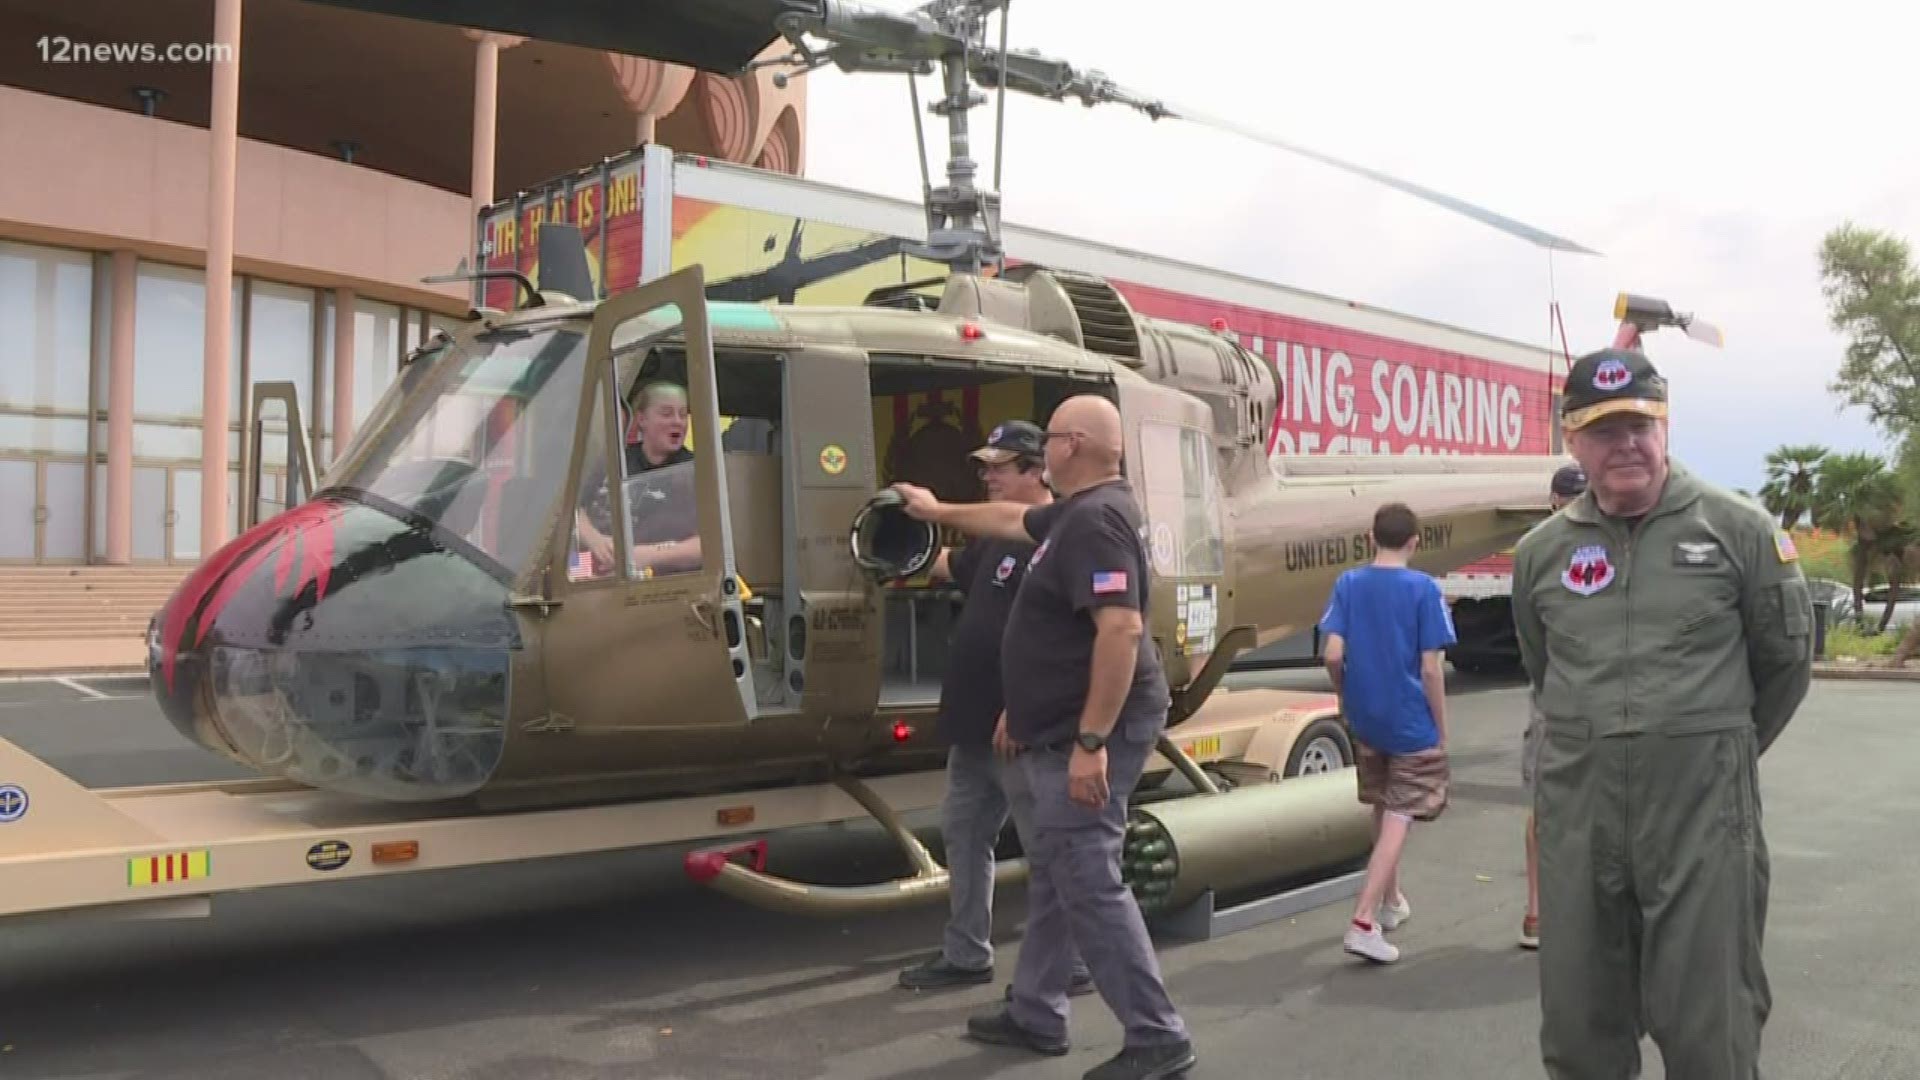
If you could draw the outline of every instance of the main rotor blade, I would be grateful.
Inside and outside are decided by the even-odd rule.
[[[1600,253],[1575,242],[1449,195],[1397,177],[1298,145],[1242,124],[1168,104],[1164,114],[1232,133],[1269,146],[1299,155],[1371,180],[1446,208],[1499,230],[1549,249],[1593,255]]]
[[[1077,98],[1086,104],[1117,103],[1139,110],[1155,120],[1172,117],[1221,130],[1326,164],[1420,198],[1542,247],[1584,254],[1600,254],[1583,245],[1426,187],[1289,142],[1243,124],[1181,107],[1119,85],[1099,70],[1080,70],[1063,60],[1028,50],[1010,50],[1005,57],[1005,88],[1054,100]],[[1003,59],[997,51],[981,50],[969,54],[969,69],[976,83],[995,88],[1002,82],[1000,67]]]
[[[777,20],[785,14],[818,15],[822,0],[466,0],[454,5],[441,0],[308,0],[310,2],[449,25],[469,27],[655,59],[724,75],[736,75],[780,37]]]

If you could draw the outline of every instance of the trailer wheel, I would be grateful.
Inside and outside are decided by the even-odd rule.
[[[1354,757],[1351,742],[1343,724],[1337,719],[1328,718],[1315,721],[1301,732],[1290,752],[1283,776],[1288,777],[1333,771],[1353,765]]]

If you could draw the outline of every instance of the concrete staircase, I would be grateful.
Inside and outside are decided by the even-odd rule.
[[[136,666],[143,653],[143,635],[149,620],[190,570],[185,566],[24,566],[0,568],[0,669],[117,667],[130,660]]]

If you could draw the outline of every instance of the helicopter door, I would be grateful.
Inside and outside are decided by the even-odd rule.
[[[548,597],[561,602],[543,622],[543,650],[551,725],[564,731],[607,735],[745,723],[752,713],[752,686],[723,494],[724,479],[713,358],[700,270],[697,265],[602,302],[593,319],[569,491],[574,510],[559,519],[548,565]],[[591,753],[594,743],[582,742],[570,750]]]
[[[1230,611],[1225,548],[1224,491],[1217,476],[1213,413],[1204,403],[1178,390],[1149,383],[1122,384],[1119,401],[1127,428],[1126,472],[1145,516],[1144,540],[1154,575],[1149,632],[1157,640],[1169,682],[1176,688],[1186,685],[1204,663],[1225,630]]]
[[[253,384],[244,482],[241,497],[240,532],[312,497],[315,486],[315,468],[294,382],[265,381]],[[271,437],[278,434],[284,445]]]

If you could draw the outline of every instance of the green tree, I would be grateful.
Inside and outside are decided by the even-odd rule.
[[[1897,526],[1899,513],[1899,482],[1883,460],[1870,453],[1828,454],[1816,474],[1812,514],[1815,525],[1851,537],[1851,579],[1854,617],[1863,623],[1866,617],[1864,594],[1871,571],[1884,562],[1884,535]]]
[[[1843,362],[1829,388],[1847,403],[1864,408],[1873,422],[1901,442],[1901,464],[1891,501],[1905,502],[1909,520],[1920,520],[1920,462],[1915,461],[1915,433],[1920,431],[1920,270],[1916,270],[1908,243],[1895,235],[1845,222],[1824,237],[1818,253],[1822,291],[1828,306],[1829,324],[1847,340]],[[1895,652],[1893,662],[1899,666],[1920,649],[1920,620],[1915,620]],[[1856,613],[1864,619],[1861,608],[1856,584]],[[1861,563],[1856,535],[1856,574]],[[1871,540],[1865,557],[1874,558]]]
[[[1879,530],[1870,548],[1873,561],[1888,586],[1886,601],[1875,633],[1884,633],[1890,625],[1904,585],[1918,576],[1915,571],[1920,569],[1920,532],[1903,520]]]
[[[1896,482],[1910,524],[1920,524],[1920,439],[1910,432],[1903,441],[1896,467]],[[1892,666],[1903,666],[1920,648],[1920,619],[1916,619],[1907,628],[1891,659]],[[1920,535],[1916,535],[1901,557],[1901,568],[1907,571],[1901,577],[1902,581],[1920,580]],[[1891,615],[1890,606],[1882,621],[1884,627]]]
[[[1915,269],[1907,242],[1888,233],[1859,227],[1847,222],[1824,237],[1819,253],[1822,292],[1827,302],[1830,326],[1847,338],[1844,360],[1830,388],[1848,403],[1865,409],[1871,420],[1898,438],[1920,423],[1920,270]]]
[[[1779,517],[1781,528],[1789,530],[1795,527],[1803,516],[1812,514],[1815,478],[1819,464],[1829,453],[1824,447],[1808,445],[1780,447],[1766,456],[1767,478],[1759,493],[1759,500],[1769,512]]]

